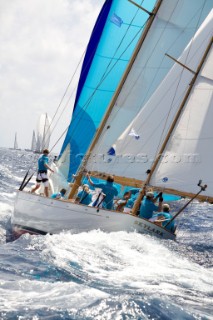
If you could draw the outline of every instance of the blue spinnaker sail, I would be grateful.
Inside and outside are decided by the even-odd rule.
[[[72,174],[77,171],[83,156],[86,152],[91,142],[118,85],[135,48],[149,15],[135,5],[128,1],[112,0],[107,0],[104,4],[94,27],[87,49],[82,67],[74,106],[72,119],[66,136],[60,154],[60,158],[66,151],[66,161],[61,164],[63,173],[67,176],[67,180],[70,181]],[[148,10],[152,11],[155,4],[156,0],[144,0],[136,2]]]

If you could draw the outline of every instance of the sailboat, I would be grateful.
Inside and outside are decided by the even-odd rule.
[[[33,145],[34,149],[33,149],[35,153],[42,153],[43,148],[44,149],[48,149],[50,141],[51,133],[50,125],[51,121],[50,117],[46,113],[40,115],[37,126],[37,138],[38,139],[34,138]],[[36,140],[36,145],[35,143]]]
[[[20,150],[22,149],[18,148],[17,135],[17,133],[15,133],[14,144],[13,148],[9,148],[9,149],[14,150]]]
[[[190,1],[172,2],[166,1],[157,1],[147,22],[149,29],[145,28],[135,49],[132,57],[95,135],[78,169],[67,201],[59,201],[22,191],[17,192],[14,214],[12,221],[13,232],[17,236],[26,232],[34,234],[58,233],[65,230],[75,233],[96,229],[100,229],[108,232],[122,230],[153,234],[163,239],[175,239],[177,234],[135,215],[143,195],[141,191],[131,213],[124,213],[75,203],[75,194],[82,182],[86,173],[90,172],[91,176],[104,180],[108,174],[113,174],[115,182],[121,185],[142,188],[145,184],[166,192],[191,197],[197,194],[197,181],[203,178],[209,187],[200,189],[205,192],[205,196],[199,193],[199,199],[213,201],[213,179],[210,168],[213,152],[211,147],[213,136],[211,128],[211,122],[213,110],[212,91],[212,71],[213,57],[212,46],[213,12],[210,1],[197,1],[196,14],[191,10],[186,11],[185,5],[191,5]],[[140,75],[140,70],[144,71],[144,66],[140,63],[147,53],[146,67],[149,60],[150,52],[146,53],[145,39],[150,39],[150,30],[154,32],[157,25],[162,32],[162,23],[165,23],[163,30],[170,31],[170,37],[164,38],[172,45],[178,45],[174,35],[179,38],[183,32],[180,28],[179,24],[171,23],[171,17],[181,19],[183,15],[188,20],[191,39],[187,45],[182,35],[178,46],[180,53],[178,58],[167,53],[166,57],[171,63],[160,77],[161,63],[157,68],[157,82],[153,84],[155,77],[149,83],[154,85],[146,93],[148,98],[141,102],[142,95],[140,85],[145,80]],[[53,170],[64,173],[70,165],[69,153],[73,149],[66,136],[58,164]],[[56,183],[61,187],[70,176],[69,172],[67,177]],[[155,44],[161,47],[162,43],[156,40]],[[193,19],[194,30],[189,23]],[[201,25],[201,15],[204,21]],[[135,96],[137,92],[139,97]]]
[[[34,129],[33,132],[31,146],[31,150],[34,151],[35,151],[36,147],[36,137]]]
[[[36,150],[36,137],[35,130],[33,130],[32,138],[31,147],[30,149],[25,149],[25,151],[31,151],[29,152],[34,151]]]

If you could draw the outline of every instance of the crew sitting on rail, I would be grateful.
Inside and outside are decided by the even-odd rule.
[[[144,199],[142,200],[140,208],[140,212],[139,217],[143,218],[148,219],[152,218],[154,212],[158,211],[159,213],[162,209],[162,203],[163,201],[162,192],[160,193],[155,197],[154,198],[154,193],[151,191],[147,192],[146,191],[146,195]],[[158,206],[156,205],[155,204],[155,203],[159,197],[159,202]]]
[[[160,212],[155,215],[149,220],[153,221],[156,224],[160,226],[164,227],[168,230],[174,233],[176,228],[174,221],[174,220],[170,223],[168,225],[168,223],[172,218],[172,216],[170,212],[170,206],[167,204],[163,204],[162,208],[162,212]]]

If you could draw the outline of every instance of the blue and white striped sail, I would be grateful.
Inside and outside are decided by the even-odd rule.
[[[109,149],[111,154],[113,146],[132,121],[144,107],[170,70],[174,63],[165,53],[175,57],[179,57],[185,47],[194,35],[212,8],[213,0],[163,0],[146,37],[139,51],[122,89],[115,103],[112,111],[103,130],[98,142],[93,150],[91,158],[87,165],[87,169],[93,171],[107,172],[116,174],[117,169],[114,171],[115,160],[111,157],[107,157]],[[135,136],[139,135],[135,127]],[[144,137],[139,137],[140,142]],[[129,172],[127,177],[132,177]],[[127,159],[130,155],[126,154]],[[125,173],[121,174],[126,177]],[[129,159],[131,165],[131,159]]]
[[[97,129],[111,99],[128,64],[149,15],[135,5],[128,1],[112,0],[107,0],[104,4],[94,27],[87,49],[83,64],[78,86],[72,119],[61,151],[59,164],[60,170],[69,181],[72,174],[76,172],[81,161],[81,156],[85,154]],[[153,10],[156,0],[141,0],[135,2],[139,5],[141,5],[149,11]]]

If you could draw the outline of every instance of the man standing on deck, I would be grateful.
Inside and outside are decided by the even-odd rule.
[[[49,195],[48,189],[49,185],[47,173],[47,170],[50,170],[51,172],[55,172],[48,166],[49,158],[48,159],[49,150],[44,148],[43,153],[39,158],[38,161],[38,171],[36,180],[37,184],[36,185],[31,191],[31,193],[33,193],[38,189],[39,189],[41,182],[44,184],[44,193],[47,198]]]
[[[102,190],[105,195],[105,197],[103,203],[103,208],[111,210],[112,208],[113,210],[113,202],[114,196],[116,196],[118,195],[118,191],[114,184],[113,185],[114,179],[112,175],[111,177],[111,175],[107,177],[107,181],[104,183],[96,183],[92,182],[92,181],[87,173],[87,177],[90,184],[95,187],[98,188],[102,189]]]

